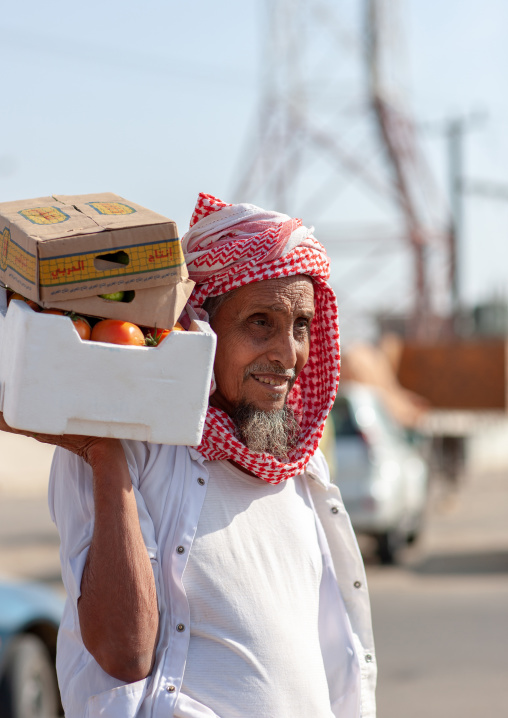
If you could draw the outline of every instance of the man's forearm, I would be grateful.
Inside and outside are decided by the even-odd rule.
[[[82,579],[78,608],[82,638],[87,649],[107,673],[126,682],[140,680],[150,673],[154,660],[158,628],[158,612],[156,591],[153,573],[141,532],[134,492],[122,446],[117,440],[105,440],[94,447],[89,459],[94,475],[95,526],[93,536]]]

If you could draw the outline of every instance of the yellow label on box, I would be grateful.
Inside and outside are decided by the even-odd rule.
[[[37,277],[36,270],[37,265],[36,260],[36,256],[28,252],[12,240],[9,229],[5,228],[2,233],[1,258],[1,269],[10,269],[18,274],[28,282],[35,285]],[[6,259],[4,257],[4,250],[7,254]]]
[[[125,265],[118,264],[115,268],[100,270],[95,267],[95,260],[109,250],[104,250],[96,252],[40,259],[40,268],[39,279],[41,287],[52,287],[74,283],[159,271],[184,265],[184,258],[179,239],[175,239],[135,246],[119,247],[115,248],[116,253],[121,250],[128,255],[129,263]]]
[[[69,216],[58,208],[53,206],[41,207],[22,210],[18,212],[18,213],[33,224],[42,225],[49,225],[64,222],[68,220]]]
[[[8,247],[10,240],[11,236],[9,228],[5,227],[2,232],[0,236],[0,269],[4,271],[7,269],[7,265]]]
[[[92,207],[95,211],[102,215],[126,215],[131,214],[136,212],[135,209],[123,203],[115,202],[88,202],[88,206]]]

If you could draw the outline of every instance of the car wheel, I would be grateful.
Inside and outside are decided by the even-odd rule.
[[[426,510],[425,508],[419,512],[417,516],[413,519],[411,527],[408,531],[405,538],[407,545],[413,545],[419,540],[424,528],[425,519],[426,515]]]
[[[47,648],[39,638],[33,635],[26,634],[15,637],[7,649],[0,685],[0,717],[5,718],[56,718],[58,711],[58,691],[54,666]]]
[[[403,541],[400,534],[396,531],[392,530],[393,531],[387,531],[376,536],[377,548],[377,555],[381,563],[385,565],[390,565],[395,563],[396,559],[396,555],[401,546]]]
[[[423,521],[417,525],[410,531],[408,533],[405,538],[407,545],[413,545],[417,543],[420,539],[423,528]]]

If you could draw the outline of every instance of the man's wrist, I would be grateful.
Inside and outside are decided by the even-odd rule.
[[[92,438],[83,451],[82,457],[91,467],[94,473],[102,473],[103,470],[110,470],[116,466],[122,469],[127,468],[125,454],[120,440],[107,438]]]

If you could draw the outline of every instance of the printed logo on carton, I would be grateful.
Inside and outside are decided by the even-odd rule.
[[[5,272],[10,270],[32,285],[36,285],[37,275],[37,265],[36,256],[32,254],[15,242],[12,238],[9,228],[5,227],[0,235],[0,269]]]
[[[118,248],[124,250],[129,256],[129,263],[105,270],[98,270],[94,264],[100,252],[85,253],[40,259],[40,273],[39,278],[41,287],[53,287],[81,282],[87,282],[98,279],[107,279],[111,277],[150,273],[173,268],[184,264],[184,259],[179,238],[156,243]]]
[[[32,208],[21,210],[18,213],[33,224],[42,225],[48,225],[55,224],[67,221],[69,219],[69,215],[64,212],[57,207],[53,206],[45,207]]]
[[[89,202],[88,205],[98,213],[102,215],[126,215],[136,213],[135,209],[126,204],[117,202]]]
[[[17,273],[31,284],[35,285],[37,276],[36,269],[36,256],[27,251],[11,239],[8,256],[8,267]]]
[[[4,227],[4,228],[0,237],[0,269],[4,272],[7,268],[8,247],[11,235],[8,227]]]

